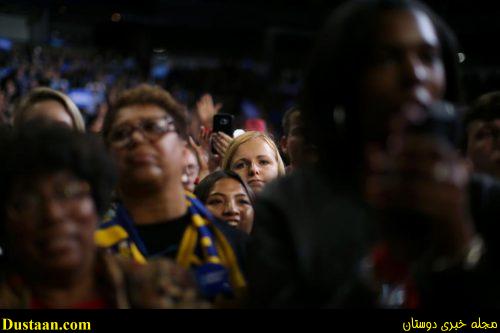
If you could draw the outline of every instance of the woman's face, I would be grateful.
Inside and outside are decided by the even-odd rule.
[[[27,181],[20,180],[13,189],[6,203],[6,230],[8,242],[8,249],[16,260],[28,273],[46,278],[50,274],[70,273],[91,265],[95,255],[94,232],[98,222],[98,216],[90,190],[89,184],[76,178],[69,172],[59,172],[45,176],[41,176]]]
[[[198,161],[194,153],[189,149],[185,147],[184,154],[184,170],[182,179],[184,188],[189,191],[193,192],[195,187],[195,183],[198,177],[200,168]]]
[[[230,169],[238,174],[253,190],[256,193],[260,192],[267,183],[278,177],[279,171],[275,151],[270,147],[268,143],[261,138],[254,138],[240,145],[234,155],[230,164]]]
[[[398,10],[388,10],[380,15],[378,29],[375,37],[374,48],[370,55],[371,61],[364,73],[361,83],[360,98],[364,121],[364,131],[369,135],[368,139],[384,139],[393,129],[397,130],[413,117],[417,118],[424,108],[444,97],[446,85],[445,68],[441,53],[441,47],[437,32],[430,18],[424,13],[420,11]]]
[[[49,121],[68,126],[70,128],[74,127],[73,121],[71,117],[63,105],[57,101],[53,100],[47,100],[34,103],[26,114],[26,120],[39,119],[49,120]]]
[[[206,202],[206,206],[213,215],[219,219],[245,232],[250,233],[253,224],[254,212],[251,202],[245,189],[239,182],[231,178],[225,178],[217,181],[210,192]]]
[[[174,182],[181,184],[183,169],[183,152],[185,144],[176,133],[172,118],[162,109],[154,105],[131,105],[121,109],[117,115],[110,131],[110,137],[116,132],[121,141],[115,142],[108,138],[110,149],[117,163],[120,187],[154,186],[155,188],[162,187],[168,182]]]

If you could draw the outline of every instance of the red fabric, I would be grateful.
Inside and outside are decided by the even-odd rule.
[[[405,294],[404,307],[410,309],[418,308],[420,302],[418,292],[414,281],[410,274],[409,268],[407,262],[397,260],[391,253],[389,246],[385,242],[375,247],[372,253],[372,259],[374,267],[375,278],[382,283],[393,285],[404,285]]]
[[[77,303],[71,306],[70,308],[75,309],[107,309],[111,308],[110,304],[103,298],[97,298],[92,300],[84,302]],[[39,299],[33,297],[30,301],[30,305],[29,308],[32,309],[48,309],[47,305],[42,301]]]
[[[268,132],[267,131],[267,126],[265,120],[258,118],[253,118],[245,121],[245,125],[244,126],[246,131],[256,131],[264,133]]]

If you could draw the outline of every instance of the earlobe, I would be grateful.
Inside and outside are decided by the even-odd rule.
[[[465,162],[465,166],[470,175],[471,174],[474,172],[474,164],[469,155],[467,155],[464,161]]]
[[[280,148],[284,154],[287,154],[287,138],[286,136],[282,136],[280,140]]]

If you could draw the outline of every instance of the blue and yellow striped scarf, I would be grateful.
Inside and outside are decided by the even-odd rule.
[[[237,259],[232,247],[220,230],[213,225],[212,216],[193,194],[186,192],[186,201],[192,222],[187,227],[183,235],[176,258],[177,263],[187,269],[207,263],[219,264],[224,266],[228,271],[231,285],[233,292],[237,294],[246,287],[246,282],[238,264]],[[118,205],[114,217],[109,221],[102,224],[95,234],[96,244],[100,247],[106,248],[122,256],[131,258],[140,263],[146,263],[146,256],[141,249],[141,242],[135,230],[131,219],[123,206]],[[198,243],[203,252],[201,256],[196,256],[196,250]]]

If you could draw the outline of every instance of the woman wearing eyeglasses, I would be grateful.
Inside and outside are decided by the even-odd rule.
[[[208,299],[214,299],[221,295],[230,297],[237,296],[245,287],[245,280],[241,272],[239,259],[243,257],[242,250],[246,239],[244,234],[216,220],[212,216],[200,202],[184,190],[182,180],[184,165],[183,155],[186,142],[186,110],[173,99],[169,93],[158,87],[147,85],[141,85],[123,93],[106,116],[103,128],[104,139],[117,164],[119,175],[117,191],[119,199],[114,215],[102,225],[96,236],[98,244],[124,256],[133,258],[142,264],[152,257],[165,257],[174,258],[181,266],[192,269],[196,276],[199,288]]]
[[[8,135],[1,132],[0,151],[0,237],[2,250],[0,276],[0,308],[90,308],[94,309],[140,307],[144,308],[203,307],[207,304],[197,299],[195,285],[188,273],[170,260],[162,258],[139,267],[135,262],[115,257],[97,248],[94,239],[95,230],[100,216],[106,208],[115,178],[113,169],[102,143],[95,139],[62,126],[30,124],[17,126],[13,133]]]

